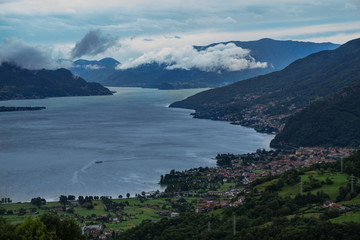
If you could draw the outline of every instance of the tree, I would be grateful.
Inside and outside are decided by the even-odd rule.
[[[18,214],[21,216],[26,214],[26,210],[24,208],[20,208]]]
[[[78,196],[78,200],[80,204],[83,204],[84,202],[84,197],[82,196]]]
[[[117,197],[120,199],[124,198],[123,197],[121,194]]]
[[[130,198],[130,193],[128,193],[126,194],[127,198]]]
[[[42,201],[41,197],[36,197],[38,198],[32,198],[31,200],[31,204],[36,205],[34,206],[40,207],[42,203]]]
[[[75,240],[82,240],[86,238],[81,234],[81,230],[79,226],[74,220],[67,218],[61,221],[57,215],[51,214],[46,214],[41,217],[41,221],[45,224],[48,230],[56,232],[58,239]]]
[[[68,195],[67,200],[71,201],[69,200],[75,200],[75,196],[73,195]]]
[[[15,233],[15,225],[14,225],[7,223],[5,219],[1,218],[0,219],[0,239],[13,240],[17,240],[18,238],[18,237]]]
[[[67,196],[63,195],[62,194],[59,198],[59,202],[64,205],[66,204],[68,200]]]
[[[161,174],[160,184],[163,184],[164,180],[164,176],[162,175]]]
[[[33,219],[29,217],[25,219],[24,223],[20,224],[17,228],[16,226],[15,232],[21,240],[53,240],[57,239],[55,231],[52,231],[48,232],[46,227],[44,223],[39,220],[41,219]]]

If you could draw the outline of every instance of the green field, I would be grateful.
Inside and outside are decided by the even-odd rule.
[[[236,183],[223,183],[225,184],[221,184],[218,190],[219,191],[228,191],[234,187],[235,187]]]
[[[5,209],[7,211],[11,211],[14,213],[1,216],[4,218],[9,222],[15,224],[17,224],[22,223],[27,216],[36,217],[40,216],[46,213],[48,211],[46,210],[38,209],[36,206],[30,203],[13,203],[9,204],[1,204],[0,207],[1,208]],[[32,212],[35,214],[28,215],[30,214],[22,215],[20,213],[20,209],[25,209],[25,212],[28,213]],[[59,203],[57,202],[52,202],[54,203],[49,203],[47,206],[59,205]]]
[[[273,179],[273,180],[265,182],[265,183],[260,184],[255,187],[258,191],[258,192],[262,192],[266,190],[265,189],[266,187],[271,185],[277,183],[279,179]]]
[[[58,212],[57,215],[61,217],[76,217],[78,220],[83,219],[88,224],[95,224],[99,223],[104,224],[106,230],[125,230],[138,225],[144,220],[153,221],[158,221],[164,218],[157,213],[160,212],[169,212],[176,211],[176,209],[172,209],[172,202],[180,199],[178,198],[163,198],[141,201],[133,198],[113,199],[114,202],[128,202],[130,205],[125,206],[123,210],[119,210],[117,213],[105,211],[104,206],[101,200],[93,200],[94,209],[89,209],[78,206],[73,208],[73,213],[63,212]],[[13,224],[17,224],[22,223],[27,216],[35,217],[39,217],[46,213],[55,211],[55,209],[43,210],[30,203],[15,203],[13,204],[1,204],[0,208],[3,208],[7,211],[13,211],[13,214],[9,215],[2,215],[7,221]],[[195,208],[201,198],[198,197],[184,197],[187,203],[191,205],[192,208]],[[113,216],[117,216],[120,222],[112,222],[100,220],[96,220],[97,218],[101,218],[102,215]],[[20,215],[19,212],[21,208],[25,209],[26,213],[34,212],[34,210],[38,213],[30,215],[28,214]],[[61,205],[57,202],[50,202],[46,204],[47,207]],[[225,187],[229,187],[231,184],[225,185]]]
[[[333,184],[329,185],[324,184],[319,188],[314,189],[310,191],[312,194],[316,194],[316,192],[321,191],[329,195],[331,200],[334,201],[337,196],[338,196],[340,187],[345,185],[348,181],[348,175],[339,173],[335,174],[329,173],[324,173],[323,175],[319,175],[315,172],[314,171],[310,171],[305,173],[305,174],[300,176],[303,182],[309,182],[309,176],[311,176],[315,179],[316,179],[320,181],[325,181],[327,177],[328,178],[333,181]],[[300,194],[300,183],[298,183],[292,186],[285,185],[279,193],[279,196],[288,196],[295,197],[299,192]]]
[[[349,212],[338,217],[333,219],[330,219],[331,222],[336,223],[354,222],[360,223],[360,212],[358,211],[354,212]]]

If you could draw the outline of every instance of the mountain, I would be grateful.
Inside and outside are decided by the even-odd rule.
[[[271,143],[271,147],[323,146],[358,147],[360,143],[360,83],[353,86],[345,88],[338,93],[323,99],[317,101],[311,104],[310,106],[299,112],[289,119],[284,128],[275,138]]]
[[[234,43],[237,46],[242,48],[251,50],[251,56],[255,58],[257,61],[266,62],[270,64],[269,68],[266,72],[270,70],[274,71],[281,70],[287,66],[291,63],[298,59],[303,58],[311,54],[324,50],[332,50],[340,46],[338,44],[328,43],[322,43],[304,42],[288,40],[285,41],[269,39],[270,38],[266,38],[255,41],[236,41],[222,42],[222,44]],[[215,43],[207,46],[194,46],[198,50],[204,50],[210,47],[212,47],[220,43]]]
[[[69,68],[70,71],[76,75],[77,75],[85,79],[86,81],[102,83],[105,79],[117,71],[116,70],[115,67],[121,63],[112,58],[105,58],[99,61],[92,61],[81,59],[78,60],[73,63],[73,67]]]
[[[297,60],[284,69],[280,71],[238,82],[234,84],[220,88],[210,90],[197,94],[179,102],[173,103],[170,107],[178,107],[196,109],[195,117],[231,121],[237,124],[253,127],[257,130],[263,132],[275,132],[281,130],[289,117],[300,110],[309,105],[311,101],[328,96],[338,91],[344,87],[353,85],[360,81],[360,39],[355,39],[345,44],[334,50],[322,51],[318,53],[312,54],[305,58]]]
[[[109,90],[98,83],[89,83],[79,77],[74,76],[70,71],[65,69],[51,70],[27,70],[8,63],[3,63],[0,67],[0,100],[23,99],[43,98],[52,97],[75,96],[104,95],[109,95],[113,94]]]
[[[124,70],[119,70],[101,81],[104,85],[111,86],[122,86],[143,87],[158,88],[162,89],[183,88],[214,87],[222,86],[233,83],[237,81],[283,69],[286,66],[297,59],[305,57],[315,52],[337,48],[340,45],[329,43],[319,43],[288,41],[281,41],[269,39],[260,39],[262,40],[245,42],[235,41],[219,43],[215,43],[207,46],[193,46],[198,51],[204,51],[209,48],[221,44],[227,44],[231,43],[239,47],[250,50],[250,54],[253,59],[258,62],[266,62],[268,67],[262,68],[252,68],[240,71],[229,71],[221,70],[212,72],[202,71],[196,68],[193,68],[189,70],[179,69],[168,70],[166,64],[150,63],[141,65],[137,67]],[[79,75],[85,77],[85,75]]]

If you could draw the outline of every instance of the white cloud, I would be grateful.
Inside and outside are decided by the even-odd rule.
[[[28,0],[0,1],[0,31],[2,36],[14,36],[34,43],[65,44],[74,43],[87,33],[91,29],[100,29],[106,34],[120,36],[124,39],[135,37],[145,39],[153,39],[153,36],[170,36],[179,35],[184,36],[197,35],[200,40],[194,39],[194,42],[188,44],[200,44],[205,41],[202,36],[211,36],[207,43],[220,41],[235,40],[254,40],[266,37],[285,39],[300,39],[320,37],[324,31],[322,23],[336,23],[341,25],[333,35],[346,31],[340,28],[346,28],[350,25],[358,24],[358,15],[355,10],[359,7],[359,0],[301,0],[263,0],[241,1],[231,0],[224,2],[216,0],[174,0],[170,1],[160,0],[107,0],[103,1],[93,0],[41,0]],[[143,48],[140,41],[136,48]],[[353,20],[354,24],[340,23],[345,21],[349,23]],[[310,25],[314,26],[313,30],[308,29]],[[222,40],[217,36],[225,36]],[[224,35],[235,37],[230,38]]]
[[[103,68],[105,67],[95,64],[90,64],[86,65],[76,65],[73,67],[78,68],[83,68],[87,70],[98,70]]]
[[[192,9],[208,11],[220,10],[245,7],[255,5],[264,5],[269,4],[267,0],[239,1],[232,1],[226,4],[217,0],[199,0],[195,1],[191,0],[174,0],[170,1],[160,0],[134,0],[130,1],[122,0],[108,0],[104,1],[92,0],[87,0],[85,4],[84,1],[80,0],[20,0],[16,1],[8,1],[1,3],[3,7],[0,12],[4,13],[25,14],[29,15],[42,14],[46,15],[51,14],[79,14],[84,11],[89,12],[89,11],[94,12],[102,10],[110,10],[115,8],[120,9],[135,11],[150,9],[156,11],[166,9]],[[296,0],[274,0],[271,4],[287,4],[291,3],[293,4],[300,3]],[[310,0],[303,0],[300,4],[310,4],[314,2]]]
[[[53,63],[51,56],[51,52],[47,49],[37,46],[31,46],[25,43],[23,40],[15,38],[3,38],[3,43],[0,47],[0,62],[7,62],[12,63],[24,68],[33,69],[49,68]]]
[[[276,0],[272,1],[264,0],[241,1],[231,0],[224,2],[216,0],[174,0],[170,1],[160,0],[107,0],[103,1],[93,0],[33,0],[0,1],[0,35],[4,37],[9,36],[14,36],[27,42],[54,45],[54,52],[63,58],[71,58],[71,51],[76,42],[92,29],[101,29],[102,36],[122,36],[116,40],[116,45],[109,44],[115,41],[105,41],[96,47],[85,48],[75,54],[79,58],[83,53],[86,58],[99,59],[106,57],[112,57],[122,62],[127,62],[128,58],[136,59],[144,54],[152,51],[156,53],[167,47],[174,48],[182,48],[187,45],[205,45],[216,42],[223,42],[233,40],[245,41],[266,38],[300,40],[304,41],[309,40],[342,43],[350,40],[352,36],[359,36],[360,30],[359,14],[360,0],[347,0],[343,1],[335,0]]]
[[[347,10],[356,10],[360,9],[360,1],[358,0],[348,0],[350,1],[346,1],[345,4],[344,9]]]
[[[26,43],[23,40],[15,38],[5,38],[0,46],[0,63],[7,62],[14,64],[23,68],[30,69],[51,69],[63,67],[69,67],[70,65],[68,61],[56,61],[52,56],[52,49],[42,46],[33,46]]]
[[[230,23],[228,24],[233,23],[237,23],[237,21],[231,17],[228,17],[224,19],[225,24],[226,23]]]
[[[152,63],[163,64],[167,65],[167,70],[178,69],[184,69],[188,70],[194,68],[196,68],[202,71],[213,72],[224,70],[227,71],[238,71],[246,69],[259,68],[263,68],[267,67],[267,63],[262,62],[258,62],[250,55],[250,51],[239,47],[232,43],[227,44],[219,44],[202,51],[198,51],[189,45],[179,48],[170,47],[164,48],[157,52],[153,51],[144,54],[138,58],[129,60],[118,66],[118,69],[125,70],[125,69],[134,68],[144,64]]]
[[[340,43],[342,44],[354,39],[360,38],[360,32],[356,33],[343,33],[337,34],[330,36],[318,37],[307,39],[308,41],[315,42],[327,42]]]

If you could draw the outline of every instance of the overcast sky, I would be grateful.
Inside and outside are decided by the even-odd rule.
[[[294,40],[324,42],[344,43],[349,40],[360,37],[360,0],[253,0],[249,1],[239,0],[125,0],[0,0],[0,33],[1,41],[0,52],[16,43],[20,43],[20,47],[33,47],[43,52],[45,48],[54,57],[75,59],[79,58],[98,59],[108,56],[113,57],[122,62],[126,62],[131,58],[135,59],[149,52],[156,53],[160,52],[165,48],[182,48],[193,45],[204,45],[215,42],[234,40],[257,40],[263,38],[272,38],[282,40]]]

